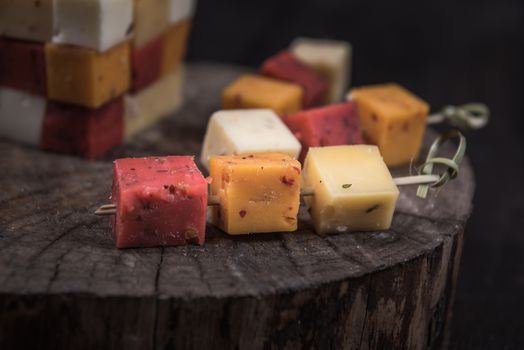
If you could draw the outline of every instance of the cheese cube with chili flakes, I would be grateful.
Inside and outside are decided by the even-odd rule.
[[[342,233],[352,231],[369,231],[384,230],[390,227],[399,192],[387,167],[384,163],[377,147],[373,145],[346,145],[342,146],[316,147],[310,148],[304,164],[303,176],[304,186],[314,190],[314,196],[305,196],[305,200],[314,223],[315,231],[319,234],[325,234]]]
[[[281,117],[295,112],[303,108],[303,90],[300,85],[279,80],[256,75],[251,75],[247,74],[240,77],[225,88],[222,97],[222,105],[223,109],[241,109],[268,108],[272,110]]]
[[[207,191],[208,183],[196,166],[191,156],[169,156],[167,157],[155,157],[119,159],[114,162],[114,171],[112,195],[112,200],[116,207],[116,214],[111,218],[117,247],[122,248],[185,245],[188,242],[202,245],[204,243],[208,192]]]
[[[210,194],[218,198],[220,205],[212,207],[212,222],[221,229],[231,235],[272,232],[291,232],[297,230],[297,218],[300,202],[301,165],[298,161],[287,155],[279,153],[264,153],[260,154],[250,154],[212,157],[210,161],[210,173],[212,180]]]
[[[378,146],[386,164],[390,167],[410,163],[418,158],[426,128],[429,107],[427,103],[397,84],[384,84],[362,87],[351,90],[349,98],[356,101],[358,108],[364,139],[369,142]]]

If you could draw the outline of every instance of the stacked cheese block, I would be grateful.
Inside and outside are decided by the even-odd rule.
[[[195,4],[192,0],[0,0],[0,136],[55,152],[74,154],[91,159],[95,158],[176,109],[182,102],[183,58]]]

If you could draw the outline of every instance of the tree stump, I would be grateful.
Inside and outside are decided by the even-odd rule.
[[[0,348],[61,349],[258,349],[348,348],[407,349],[436,348],[445,346],[462,247],[464,227],[470,213],[474,187],[473,173],[467,160],[462,164],[460,176],[437,195],[433,192],[427,200],[417,199],[414,188],[402,188],[392,227],[389,231],[345,234],[322,237],[315,235],[307,212],[301,209],[299,231],[291,234],[276,233],[233,238],[208,225],[205,246],[119,250],[114,247],[107,218],[93,216],[94,208],[108,201],[112,177],[111,159],[124,156],[183,154],[199,154],[207,119],[219,107],[220,89],[244,70],[224,65],[195,64],[188,67],[185,105],[180,112],[111,153],[106,161],[90,162],[0,142]],[[406,167],[393,170],[395,176],[410,174]],[[428,130],[425,147],[437,134]]]

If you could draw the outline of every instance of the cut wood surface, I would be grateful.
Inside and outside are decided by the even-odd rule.
[[[188,65],[185,106],[175,115],[111,152],[105,161],[93,162],[47,153],[0,140],[0,327],[0,348],[98,349],[231,348],[239,349],[302,348],[437,348],[445,345],[462,246],[464,228],[471,211],[474,188],[473,172],[467,159],[463,162],[459,177],[437,194],[432,191],[426,200],[415,197],[416,186],[402,188],[392,227],[389,231],[343,234],[321,237],[315,234],[307,212],[301,209],[298,232],[231,237],[208,225],[205,246],[119,250],[115,248],[107,218],[93,215],[94,209],[108,201],[112,177],[111,159],[127,156],[199,154],[207,120],[220,106],[220,89],[245,70],[237,67],[213,64]],[[411,175],[408,166],[392,170],[395,176]],[[424,149],[437,135],[429,130]],[[451,154],[454,145],[444,147],[444,153]]]

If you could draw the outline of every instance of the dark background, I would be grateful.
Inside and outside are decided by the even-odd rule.
[[[468,153],[476,169],[477,183],[474,212],[468,226],[452,326],[451,349],[507,349],[524,348],[524,153],[522,130],[524,86],[524,0],[484,1],[412,1],[276,0],[253,1],[241,0],[199,0],[188,55],[190,61],[209,60],[234,63],[256,67],[267,57],[284,48],[297,36],[322,37],[346,40],[353,44],[353,86],[392,81],[402,84],[429,102],[435,111],[444,105],[478,101],[488,104],[492,111],[492,121],[486,129],[467,133],[469,145]]]

